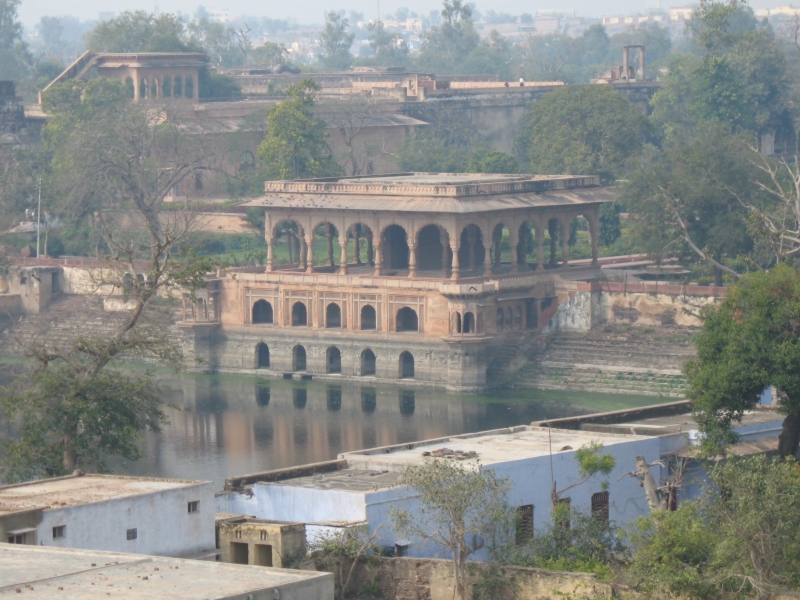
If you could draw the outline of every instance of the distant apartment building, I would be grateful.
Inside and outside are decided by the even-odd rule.
[[[208,551],[213,553],[215,546],[215,508],[214,491],[212,482],[138,477],[79,474],[0,487],[0,540],[7,543],[167,556],[189,556]]]

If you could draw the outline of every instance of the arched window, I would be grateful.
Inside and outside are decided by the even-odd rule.
[[[252,309],[252,324],[273,324],[273,309],[271,305],[268,301],[262,299],[255,302]]]
[[[509,330],[512,326],[513,322],[513,315],[512,308],[508,307],[505,312],[505,324]]]
[[[150,83],[150,97],[156,100],[159,96],[158,90],[159,84],[158,79],[154,77]]]
[[[268,345],[262,342],[258,344],[256,348],[257,368],[270,368],[270,354]]]
[[[468,312],[464,314],[463,325],[463,333],[467,334],[470,333],[475,333],[475,318],[473,312]]]
[[[404,229],[398,225],[391,225],[383,232],[382,254],[383,266],[389,269],[407,269],[409,266],[409,250],[406,233]]]
[[[162,89],[162,97],[168,98],[172,96],[172,79],[169,75],[163,78]]]
[[[504,312],[502,308],[498,308],[496,315],[496,329],[499,331],[503,330],[504,326]]]
[[[326,353],[326,372],[330,374],[340,374],[342,369],[341,360],[341,353],[339,349],[335,347],[330,347]]]
[[[194,85],[193,80],[191,76],[187,76],[185,84],[184,95],[185,98],[194,98]]]
[[[514,327],[518,329],[522,329],[522,310],[521,306],[516,306],[514,313]]]
[[[341,328],[342,324],[341,313],[341,309],[339,305],[335,303],[330,303],[326,308],[326,328]]]
[[[305,304],[302,302],[296,302],[292,307],[292,326],[307,326],[307,310]]]
[[[408,307],[403,307],[398,311],[396,321],[396,331],[401,332],[418,332],[418,317],[416,311]]]
[[[173,97],[179,98],[183,96],[183,91],[182,78],[178,76],[174,77]]]
[[[306,371],[307,367],[306,356],[306,352],[304,346],[298,345],[293,349],[292,366],[293,371],[298,372]]]
[[[373,351],[369,349],[367,349],[362,352],[361,357],[361,376],[374,376],[376,373],[376,357]]]
[[[364,305],[361,310],[361,330],[375,330],[377,327],[377,323],[376,312],[374,307],[370,305]]]
[[[403,351],[400,356],[400,378],[405,379],[413,379],[415,376],[415,363],[413,355],[407,351]]]

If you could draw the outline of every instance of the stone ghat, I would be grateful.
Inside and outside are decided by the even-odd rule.
[[[530,365],[519,372],[514,383],[518,386],[548,389],[677,397],[684,397],[686,382],[681,370],[684,363],[695,355],[694,337],[698,330],[694,328],[654,328],[615,324],[599,327],[585,334],[564,332],[556,334],[543,354],[532,358]]]

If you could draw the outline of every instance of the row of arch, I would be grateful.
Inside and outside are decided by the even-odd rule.
[[[191,75],[183,76],[167,76],[160,76],[141,77],[137,83],[130,75],[124,82],[129,95],[133,100],[148,99],[177,98],[195,98],[195,81]]]
[[[409,351],[402,351],[398,358],[398,374],[400,379],[415,379],[415,358]],[[341,350],[335,346],[330,346],[326,351],[325,374],[342,374],[342,359]],[[367,348],[360,353],[360,376],[375,376],[377,372],[377,357],[371,349]],[[296,372],[307,372],[307,353],[305,347],[299,344],[292,349],[292,358],[291,371]],[[256,347],[256,368],[271,368],[271,356],[269,346],[261,341]]]
[[[301,223],[292,219],[280,220],[266,232],[268,246],[267,271],[273,271],[275,266],[274,246],[282,241],[287,245],[288,262],[308,272],[338,270],[345,275],[349,267],[374,267],[376,275],[396,275],[398,270],[407,270],[410,277],[420,272],[437,272],[457,278],[461,271],[501,271],[508,262],[513,273],[529,267],[527,258],[535,249],[537,268],[555,267],[561,259],[561,266],[567,266],[569,259],[569,241],[573,234],[572,223],[579,217],[586,219],[592,246],[592,256],[596,260],[599,228],[595,207],[585,215],[567,215],[552,217],[542,222],[535,222],[527,219],[509,226],[504,222],[497,222],[486,231],[480,224],[467,224],[454,241],[448,228],[442,225],[430,223],[418,228],[410,237],[404,227],[395,223],[386,225],[376,237],[370,225],[360,222],[351,225],[341,233],[333,223],[323,221],[305,231]],[[315,260],[316,242],[320,236],[327,239],[327,257]],[[337,264],[332,241],[339,238],[339,256]],[[545,256],[545,241],[549,237],[548,259]]]
[[[398,391],[399,411],[403,415],[414,415],[416,395],[414,390],[402,389]],[[362,388],[361,393],[361,411],[368,413],[376,412],[378,391],[374,388]],[[342,388],[331,385],[326,391],[328,410],[335,412],[340,410],[342,406]],[[292,402],[296,409],[305,409],[308,401],[308,389],[297,387],[292,390]],[[256,401],[259,406],[264,407],[269,406],[271,399],[271,388],[267,385],[257,385],[256,394]]]
[[[396,314],[395,324],[397,332],[419,332],[419,319],[416,311],[409,307],[401,307]],[[251,324],[274,324],[275,319],[274,310],[271,303],[263,298],[253,304],[251,311]],[[342,328],[343,324],[341,307],[339,303],[331,302],[325,308],[325,315],[324,328]],[[305,301],[297,301],[292,304],[291,311],[291,326],[309,326],[308,311]],[[363,305],[360,312],[360,330],[376,330],[378,325],[375,307],[371,305]]]

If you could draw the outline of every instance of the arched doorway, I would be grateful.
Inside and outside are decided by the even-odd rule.
[[[507,226],[501,223],[494,228],[492,235],[492,240],[491,255],[493,268],[499,269],[504,260],[510,261],[511,257],[510,232]]]
[[[303,251],[304,241],[303,236],[304,234],[303,230],[297,222],[293,220],[283,220],[274,227],[274,242],[275,262],[293,265],[301,265],[305,257]],[[280,249],[285,246],[285,250]]]
[[[306,351],[304,347],[300,345],[294,347],[293,352],[292,363],[292,367],[293,371],[298,372],[306,371],[307,369]]]
[[[374,353],[371,349],[365,349],[361,355],[361,376],[374,376],[376,373],[376,357]]]
[[[403,351],[400,356],[400,379],[413,379],[415,376],[415,363],[413,355],[407,351]]]
[[[292,326],[307,326],[307,312],[306,305],[302,302],[295,302],[292,308]]]
[[[504,328],[504,311],[502,308],[498,308],[496,314],[496,329],[501,332]]]
[[[374,258],[373,235],[371,228],[363,223],[356,223],[349,227],[348,232],[348,256],[352,256],[352,261],[356,266],[365,265],[374,266]]]
[[[183,89],[182,78],[178,76],[174,77],[173,95],[175,98],[179,98],[183,96]]]
[[[339,305],[335,303],[329,303],[326,308],[326,328],[341,328],[342,324],[341,313],[341,309]]]
[[[468,312],[464,314],[463,325],[463,333],[468,334],[475,333],[475,318],[473,312]]]
[[[252,309],[252,324],[273,324],[273,309],[271,305],[268,301],[262,299],[255,302]]]
[[[418,332],[418,317],[416,311],[408,307],[403,307],[398,311],[396,321],[396,331],[401,332]]]
[[[162,91],[162,95],[164,98],[168,98],[172,96],[172,82],[171,84],[172,79],[169,75],[163,78]]]
[[[267,344],[262,342],[257,345],[257,349],[256,353],[257,357],[257,368],[270,368],[270,355],[269,348]]]
[[[409,250],[406,231],[398,225],[392,225],[387,227],[383,234],[383,242],[381,245],[383,266],[388,269],[407,269],[409,266]]]
[[[484,244],[482,230],[476,224],[470,224],[463,229],[460,235],[459,256],[459,264],[462,271],[482,271],[485,267],[485,261],[487,252]]]
[[[326,353],[326,372],[330,374],[340,374],[342,369],[341,360],[341,351],[336,347],[329,347]]]
[[[370,305],[366,305],[362,307],[360,320],[361,326],[361,330],[375,330],[377,327],[377,323],[376,312],[374,307]]]
[[[442,271],[445,265],[443,253],[450,247],[445,246],[442,233],[440,229],[437,225],[427,225],[419,231],[417,239],[417,271]]]

